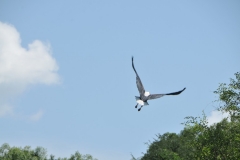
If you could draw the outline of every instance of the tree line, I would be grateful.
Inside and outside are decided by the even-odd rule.
[[[45,148],[41,147],[36,147],[35,149],[31,149],[31,147],[29,146],[25,146],[24,148],[18,147],[10,147],[10,145],[6,143],[4,143],[0,148],[0,160],[98,160],[94,158],[89,154],[83,155],[81,154],[77,151],[68,158],[55,158],[55,156],[53,155],[47,156],[47,151]]]
[[[50,155],[49,159],[47,156],[47,151],[45,148],[41,147],[36,147],[35,149],[31,149],[31,147],[29,146],[25,146],[24,148],[18,147],[10,147],[10,145],[6,143],[4,143],[0,148],[0,160],[98,160],[89,155],[90,154],[83,155],[81,154],[77,151],[68,158],[55,158],[55,156],[54,155]]]

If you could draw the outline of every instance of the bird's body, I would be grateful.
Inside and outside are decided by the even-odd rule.
[[[136,96],[135,97],[138,104],[144,106],[145,105],[149,105],[146,100],[145,103],[142,99],[141,101],[141,98]]]
[[[137,105],[134,107],[136,108],[138,107],[138,103],[141,107],[137,110],[140,111],[143,106],[148,105],[149,105],[147,101],[150,100],[160,98],[165,95],[177,95],[184,91],[186,88],[183,89],[177,92],[175,92],[164,94],[150,94],[150,92],[146,92],[144,88],[140,78],[136,71],[135,66],[134,68],[133,58],[132,56],[132,66],[134,70],[134,71],[136,74],[136,82],[137,86],[140,96],[141,97],[135,96],[136,97]]]

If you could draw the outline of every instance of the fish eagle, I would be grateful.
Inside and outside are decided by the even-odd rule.
[[[132,65],[133,69],[136,74],[136,82],[137,86],[140,96],[135,96],[137,104],[136,104],[135,108],[137,108],[139,104],[141,107],[137,110],[140,111],[143,106],[148,105],[149,105],[147,101],[150,100],[160,98],[166,95],[178,95],[186,89],[186,88],[183,89],[179,91],[170,93],[162,94],[150,94],[150,92],[145,91],[144,87],[138,74],[134,66],[133,57],[132,58]]]

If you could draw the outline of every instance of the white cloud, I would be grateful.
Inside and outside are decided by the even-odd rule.
[[[0,111],[1,115],[5,114],[10,111],[10,107],[7,112],[6,107],[8,103],[9,99],[12,99],[12,97],[24,91],[26,87],[32,84],[54,84],[59,83],[59,77],[57,73],[58,69],[58,66],[55,59],[51,56],[51,49],[49,44],[45,44],[38,40],[34,41],[28,45],[28,48],[22,48],[21,43],[20,35],[16,29],[11,25],[4,23],[0,22],[0,96]]]
[[[36,113],[30,116],[30,120],[34,121],[38,121],[43,115],[43,111],[41,110]]]
[[[59,82],[59,78],[57,74],[58,67],[55,61],[51,55],[50,46],[45,44],[38,40],[33,41],[32,43],[28,45],[28,49],[23,48],[21,45],[21,41],[20,36],[16,29],[13,26],[0,22],[0,85],[6,83],[17,83],[24,84],[39,83],[50,84]]]
[[[210,116],[208,118],[207,116],[208,122],[208,124],[209,126],[214,124],[215,123],[221,122],[220,121],[224,118],[226,118],[230,115],[227,113],[223,113],[219,111],[212,111]]]

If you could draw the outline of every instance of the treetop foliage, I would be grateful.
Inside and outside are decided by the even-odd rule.
[[[97,160],[98,159],[94,159],[91,155],[88,154],[84,155],[81,154],[77,151],[68,158],[58,158],[56,159],[54,155],[50,155],[49,159],[47,157],[47,150],[41,147],[36,147],[35,149],[31,149],[30,145],[23,148],[19,147],[10,147],[9,144],[5,143],[0,147],[0,160]]]
[[[218,109],[220,111],[229,113],[231,121],[238,120],[239,120],[240,114],[240,76],[240,72],[236,72],[235,75],[236,79],[230,79],[230,84],[227,85],[226,83],[221,83],[219,87],[214,93],[219,95],[219,101],[223,103],[222,104]]]

